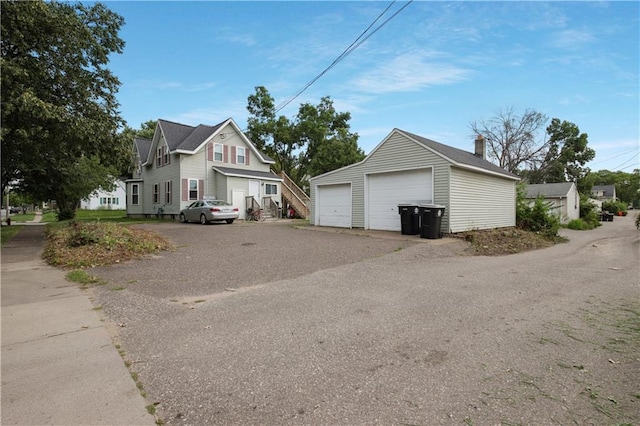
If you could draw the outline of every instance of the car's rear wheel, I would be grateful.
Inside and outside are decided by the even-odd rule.
[[[206,225],[208,222],[205,215],[203,214],[201,214],[200,218],[200,222],[202,225]]]
[[[234,221],[234,219],[227,219],[226,222],[228,224],[232,224]]]
[[[184,213],[180,213],[180,222],[185,223],[187,223],[186,217],[185,217]]]

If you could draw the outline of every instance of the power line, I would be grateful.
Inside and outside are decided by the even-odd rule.
[[[276,106],[274,112],[277,113],[288,105],[305,91],[313,84],[336,65],[352,52],[355,50],[369,38],[383,27],[392,19],[405,9],[413,0],[409,1],[391,16],[372,31],[365,36],[365,35],[377,21],[381,19],[384,14],[392,7],[396,0],[393,0],[380,15],[350,44],[331,64],[294,94]]]
[[[638,164],[638,160],[637,156],[634,156],[620,165],[614,168],[614,170],[623,170],[630,167],[637,166]],[[631,164],[625,167],[622,167],[635,160],[636,162],[635,164]]]
[[[597,164],[614,159],[635,151],[639,149],[639,147],[634,147],[629,150],[619,153],[611,157],[606,158],[592,163],[590,164]]]

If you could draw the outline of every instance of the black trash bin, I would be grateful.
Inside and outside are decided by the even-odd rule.
[[[421,220],[420,235],[421,238],[434,239],[442,238],[441,225],[442,218],[445,210],[445,206],[430,204],[421,204],[418,209]]]
[[[401,217],[401,234],[408,235],[415,235],[419,234],[420,230],[420,220],[419,209],[417,204],[398,204],[398,210]]]

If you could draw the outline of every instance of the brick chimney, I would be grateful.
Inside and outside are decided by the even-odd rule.
[[[486,155],[486,143],[484,138],[483,135],[479,134],[478,135],[475,140],[475,155],[481,158],[485,159]]]

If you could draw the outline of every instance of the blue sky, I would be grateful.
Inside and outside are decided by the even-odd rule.
[[[575,123],[589,138],[589,146],[596,150],[596,158],[588,165],[594,170],[622,170],[628,172],[640,167],[639,30],[640,2],[436,2],[414,1],[279,113],[293,119],[301,103],[318,104],[322,96],[330,96],[337,110],[351,112],[351,130],[360,134],[359,145],[367,154],[395,127],[468,151],[473,151],[473,137],[468,123],[492,118],[498,112],[512,108],[518,115],[531,108],[548,116]],[[265,86],[278,104],[298,91],[332,63],[392,2],[309,2],[233,2],[211,1],[187,2],[109,2],[106,6],[126,19],[120,35],[127,43],[123,55],[114,55],[109,66],[123,84],[118,95],[123,117],[133,129],[146,121],[160,118],[191,125],[216,124],[230,117],[245,129],[247,97],[255,92],[255,86]],[[406,4],[397,1],[373,29]]]

